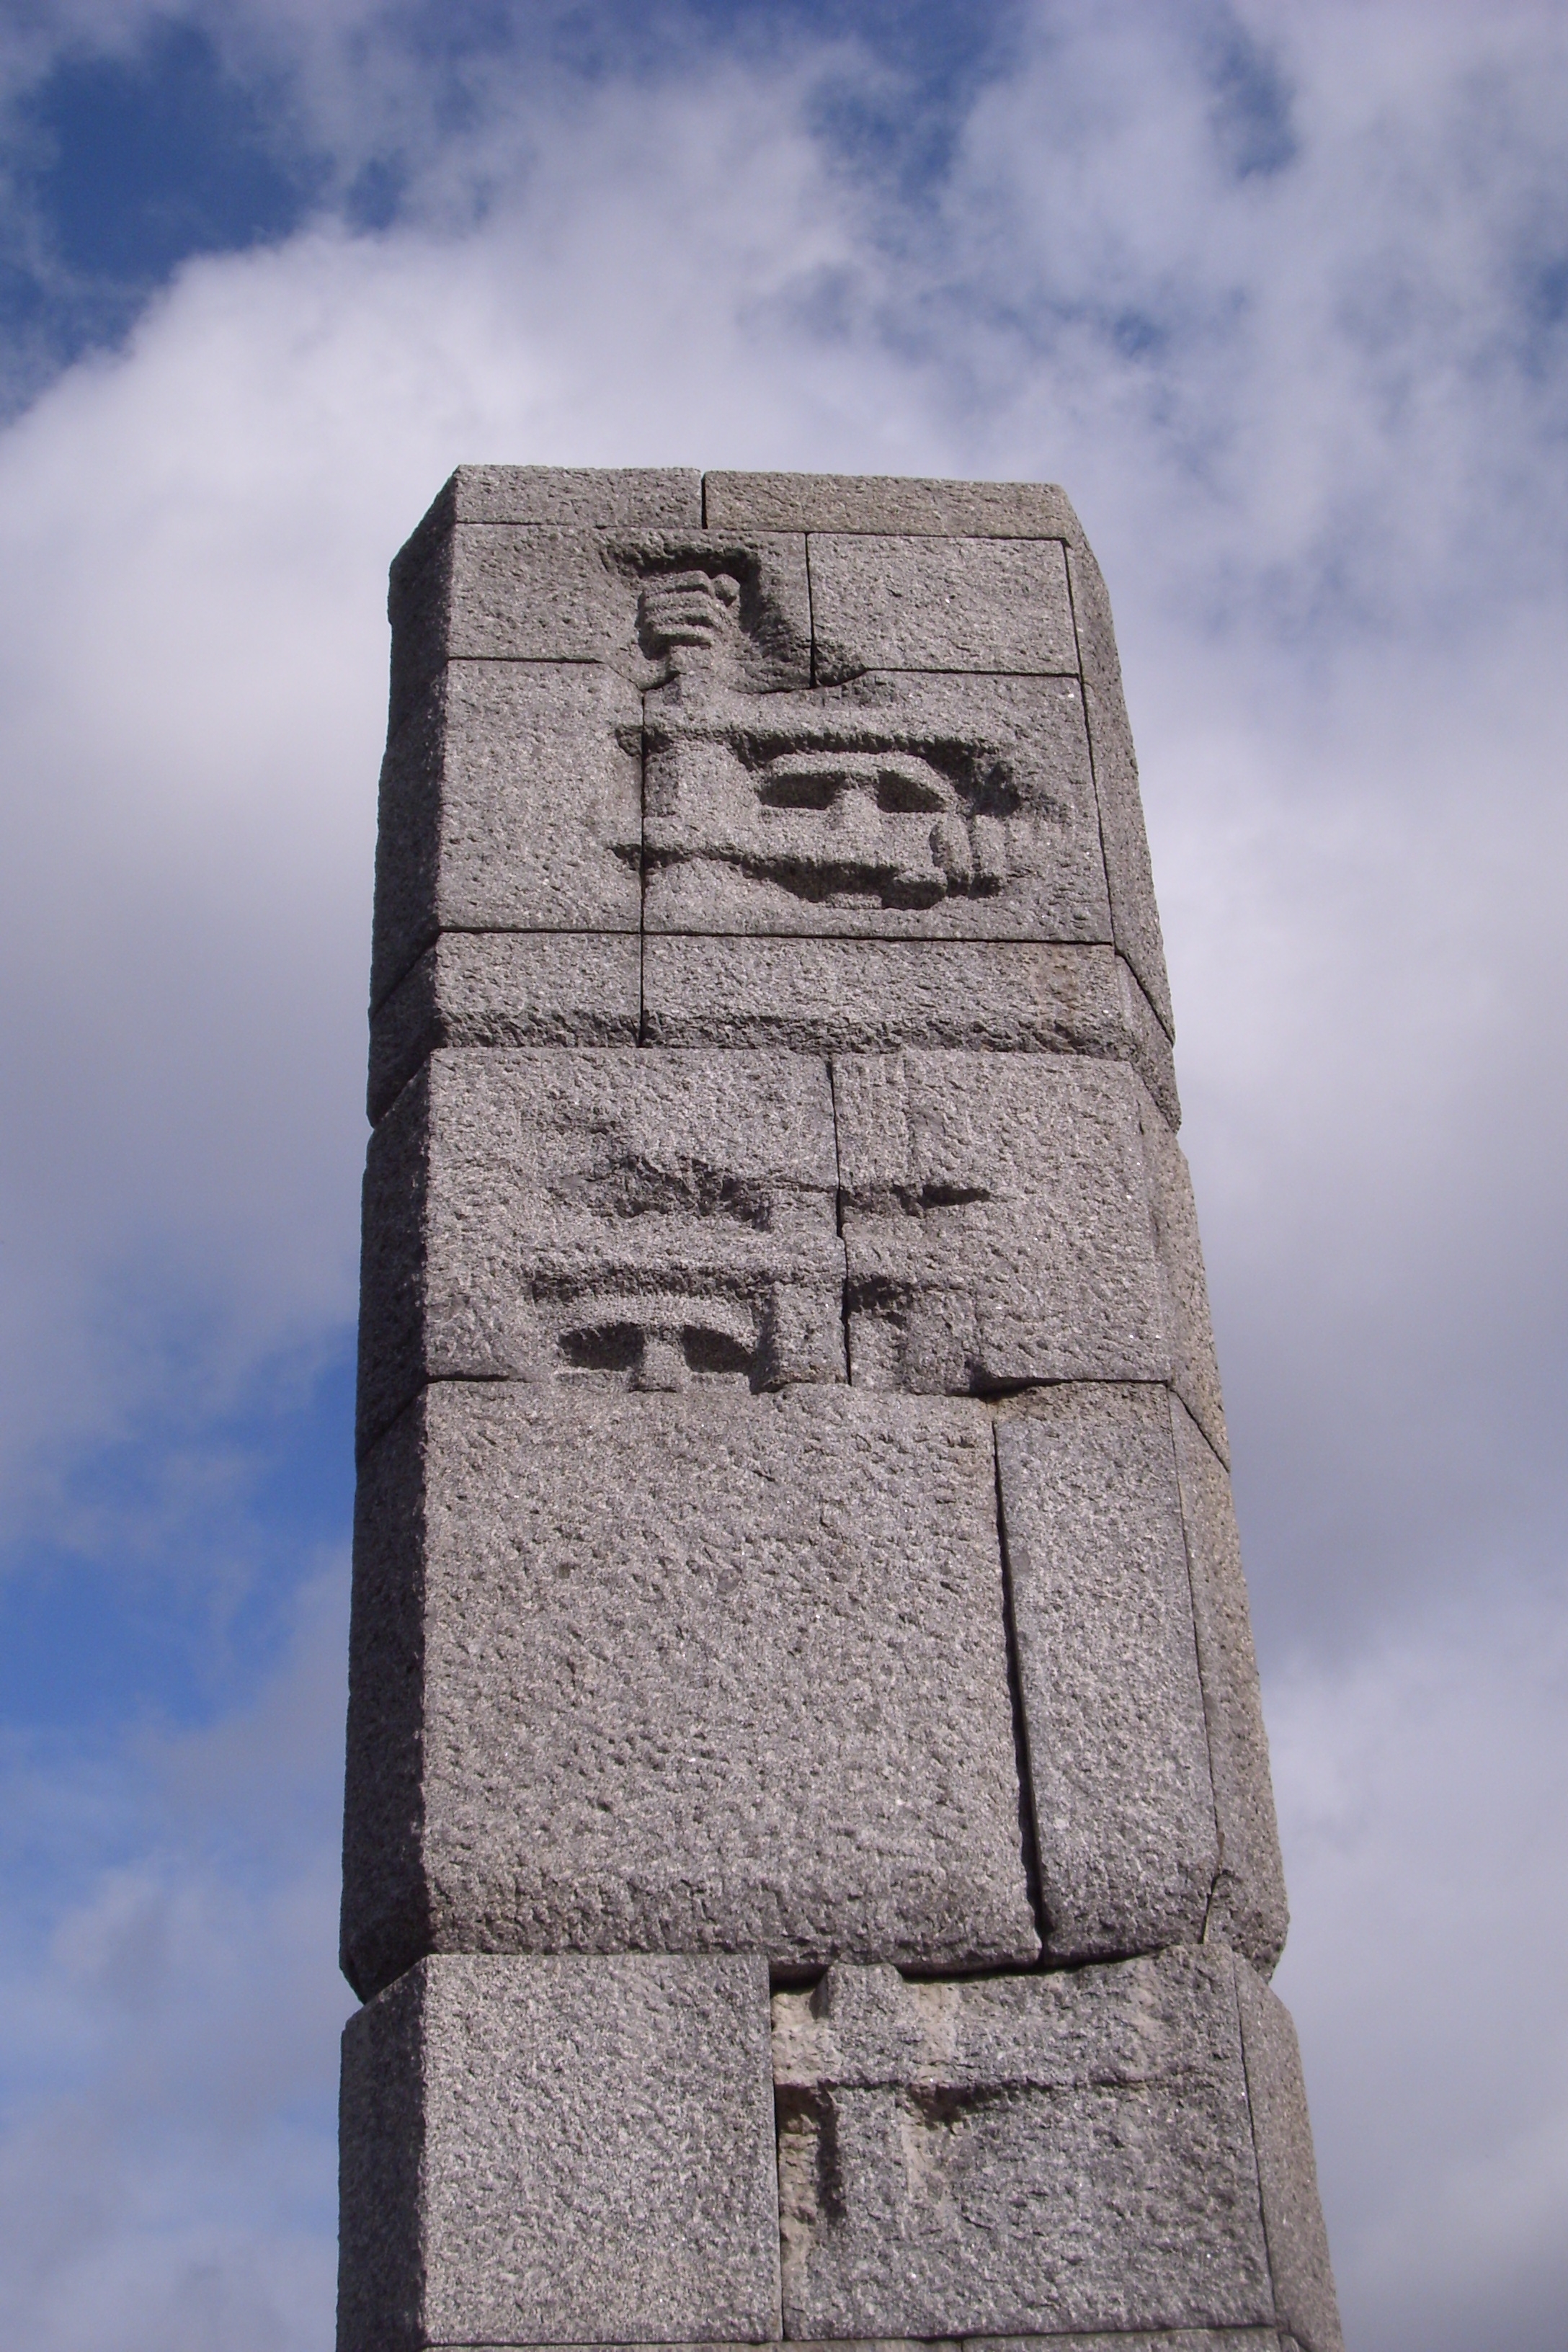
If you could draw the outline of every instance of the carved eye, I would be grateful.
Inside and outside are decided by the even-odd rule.
[[[641,1364],[644,1345],[642,1333],[635,1324],[616,1323],[580,1328],[563,1333],[559,1342],[562,1357],[574,1370],[608,1372],[635,1371]]]
[[[737,1374],[749,1375],[752,1370],[753,1350],[726,1333],[700,1327],[689,1327],[682,1332],[682,1343],[687,1363],[693,1372],[710,1375]]]
[[[780,755],[758,784],[759,798],[765,806],[825,811],[845,792],[854,790],[873,797],[883,814],[929,814],[949,811],[956,805],[954,793],[940,774],[919,757],[846,750]]]
[[[764,806],[794,808],[821,812],[828,808],[847,782],[841,766],[804,765],[781,767],[770,772],[759,787],[759,798]]]
[[[944,810],[950,805],[952,797],[936,775],[919,767],[900,765],[888,765],[879,770],[877,779],[877,798],[879,808],[888,814],[923,814]]]

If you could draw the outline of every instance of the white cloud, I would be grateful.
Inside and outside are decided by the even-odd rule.
[[[1221,81],[1214,39],[1194,38],[1194,26],[1241,31],[1227,10],[1162,10],[1121,0],[1109,8],[1040,7],[1023,68],[989,89],[972,112],[944,215],[943,326],[968,319],[978,350],[970,377],[1004,445],[1037,448],[1067,425],[1084,495],[1183,604],[1189,628],[1261,622],[1258,640],[1326,623],[1327,651],[1349,631],[1476,623],[1475,596],[1562,588],[1563,303],[1554,320],[1542,278],[1568,252],[1553,157],[1568,98],[1568,32],[1558,11],[1475,12],[1335,6],[1251,9],[1291,143],[1280,168],[1240,173],[1215,121]]]
[[[1568,1781],[1563,1727],[1568,1697],[1568,1587],[1531,1595],[1500,1576],[1485,1595],[1432,1612],[1425,1624],[1383,1642],[1343,1671],[1301,1670],[1268,1690],[1272,1747],[1297,1924],[1278,1981],[1300,2029],[1341,2286],[1361,2352],[1393,2352],[1415,2341],[1436,2352],[1465,2352],[1478,2341],[1542,2352],[1559,2342],[1568,2264],[1560,2220],[1568,2198],[1568,2032],[1559,1992],[1568,1894],[1560,1859]]]
[[[1300,156],[1285,172],[1237,180],[1214,136],[1214,71],[1175,20],[1126,10],[1045,12],[1036,50],[975,108],[950,188],[903,241],[811,126],[818,59],[754,76],[723,58],[651,94],[613,83],[525,108],[505,142],[500,108],[454,152],[494,185],[490,213],[467,234],[311,232],[277,251],[191,267],[120,357],[79,366],[0,440],[0,732],[22,813],[5,936],[15,1073],[10,1263],[0,1308],[28,1380],[7,1444],[100,1426],[145,1392],[151,1289],[223,1364],[243,1364],[350,1312],[360,1018],[387,554],[453,459],[464,456],[1050,471],[1068,478],[1101,542],[1121,616],[1179,994],[1194,1155],[1260,1208],[1245,1231],[1246,1284],[1283,1283],[1311,1231],[1310,1322],[1383,1288],[1405,1328],[1426,1291],[1412,1242],[1455,1199],[1456,1134],[1494,1132],[1498,1071],[1559,1046],[1562,975],[1546,889],[1561,714],[1541,688],[1563,600],[1540,566],[1564,502],[1548,382],[1506,354],[1500,267],[1550,179],[1540,131],[1562,45],[1536,27],[1536,71],[1513,58],[1531,18],[1459,37],[1450,18],[1396,53],[1377,19],[1358,77],[1340,71],[1351,20],[1286,16],[1275,47]],[[1373,258],[1392,252],[1426,294],[1381,357],[1352,299]],[[1560,1273],[1533,1194],[1493,1297],[1516,1295],[1533,1247]],[[1480,528],[1501,447],[1531,495],[1506,505],[1507,549]],[[1432,179],[1484,85],[1497,135]],[[1153,356],[1116,344],[1121,311],[1164,322]],[[1246,1339],[1247,1386],[1290,1370],[1288,1350]],[[1209,1218],[1222,1301],[1245,1232]],[[1295,1350],[1328,1370],[1338,1326]],[[1548,1162],[1540,1120],[1521,1131],[1525,1162]],[[1402,406],[1388,369],[1427,388]]]
[[[1568,702],[1551,648],[1562,621],[1518,620],[1457,666],[1421,642],[1342,670],[1330,708],[1312,709],[1310,682],[1279,686],[1268,711],[1212,658],[1163,677],[1151,810],[1183,1036],[1180,1057],[1252,1568],[1266,1637],[1342,1642],[1387,1612],[1500,1567],[1550,1570],[1561,1557],[1560,1349],[1568,1252],[1554,1203],[1564,1146],[1564,940],[1559,908],[1568,826],[1560,789]]]
[[[612,92],[585,147],[566,125],[552,200],[468,241],[311,234],[278,251],[191,265],[119,356],[79,365],[0,440],[0,746],[17,788],[3,949],[13,1021],[9,1230],[28,1239],[6,1268],[0,1305],[12,1361],[28,1369],[5,1442],[14,1457],[49,1433],[100,1429],[144,1389],[156,1324],[130,1323],[137,1362],[120,1361],[104,1300],[128,1320],[119,1286],[153,1286],[177,1321],[205,1328],[214,1365],[247,1360],[351,1313],[374,796],[384,696],[384,564],[454,461],[477,454],[631,462],[733,456],[785,437],[791,388],[736,327],[735,310],[806,249],[833,247],[807,142],[788,104],[721,76],[713,123],[695,95],[675,100],[662,143],[626,92]],[[744,153],[748,208],[732,201]]]

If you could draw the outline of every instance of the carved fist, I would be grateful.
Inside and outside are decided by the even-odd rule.
[[[643,587],[639,604],[639,629],[649,649],[656,654],[672,653],[682,647],[713,653],[727,641],[732,630],[740,596],[739,583],[730,575],[691,569],[650,579]]]

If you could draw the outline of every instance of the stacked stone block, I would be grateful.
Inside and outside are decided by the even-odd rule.
[[[791,476],[461,468],[393,567],[394,677],[377,866],[343,1915],[344,1969],[363,2001],[343,2044],[342,2352],[458,2347],[908,2343],[1340,2352],[1293,2031],[1267,1983],[1287,1922],[1217,1375],[1171,1055],[1171,1006],[1104,583],[1059,489]]]

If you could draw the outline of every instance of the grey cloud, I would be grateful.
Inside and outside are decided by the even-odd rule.
[[[1320,2145],[1333,2152],[1324,2180],[1342,2292],[1368,2352],[1417,2342],[1436,2352],[1464,2352],[1479,2342],[1543,2352],[1559,2339],[1568,2266],[1559,2222],[1568,2186],[1568,2051],[1557,1987],[1568,1906],[1559,1860],[1568,1773],[1561,1727],[1568,1685],[1568,1594],[1559,1575],[1543,1590],[1499,1574],[1486,1593],[1451,1601],[1369,1646],[1348,1672],[1300,1668],[1267,1691],[1297,1928],[1278,1982],[1298,2017]]]
[[[1219,150],[1237,179],[1273,174],[1289,168],[1300,153],[1291,83],[1281,64],[1278,45],[1265,42],[1227,7],[1215,8],[1204,28],[1206,37],[1201,53],[1213,95],[1209,117]]]
[[[1504,1561],[1542,1573],[1560,1556],[1563,1489],[1554,1422],[1567,1253],[1553,1203],[1563,1148],[1561,877],[1564,823],[1550,778],[1568,721],[1542,630],[1521,627],[1441,680],[1439,656],[1409,649],[1394,676],[1372,660],[1342,684],[1331,719],[1299,688],[1272,701],[1273,745],[1238,686],[1177,680],[1142,739],[1178,1012],[1187,1140],[1198,1180],[1264,1651],[1281,1656],[1298,1641],[1354,1644],[1375,1620]]]

